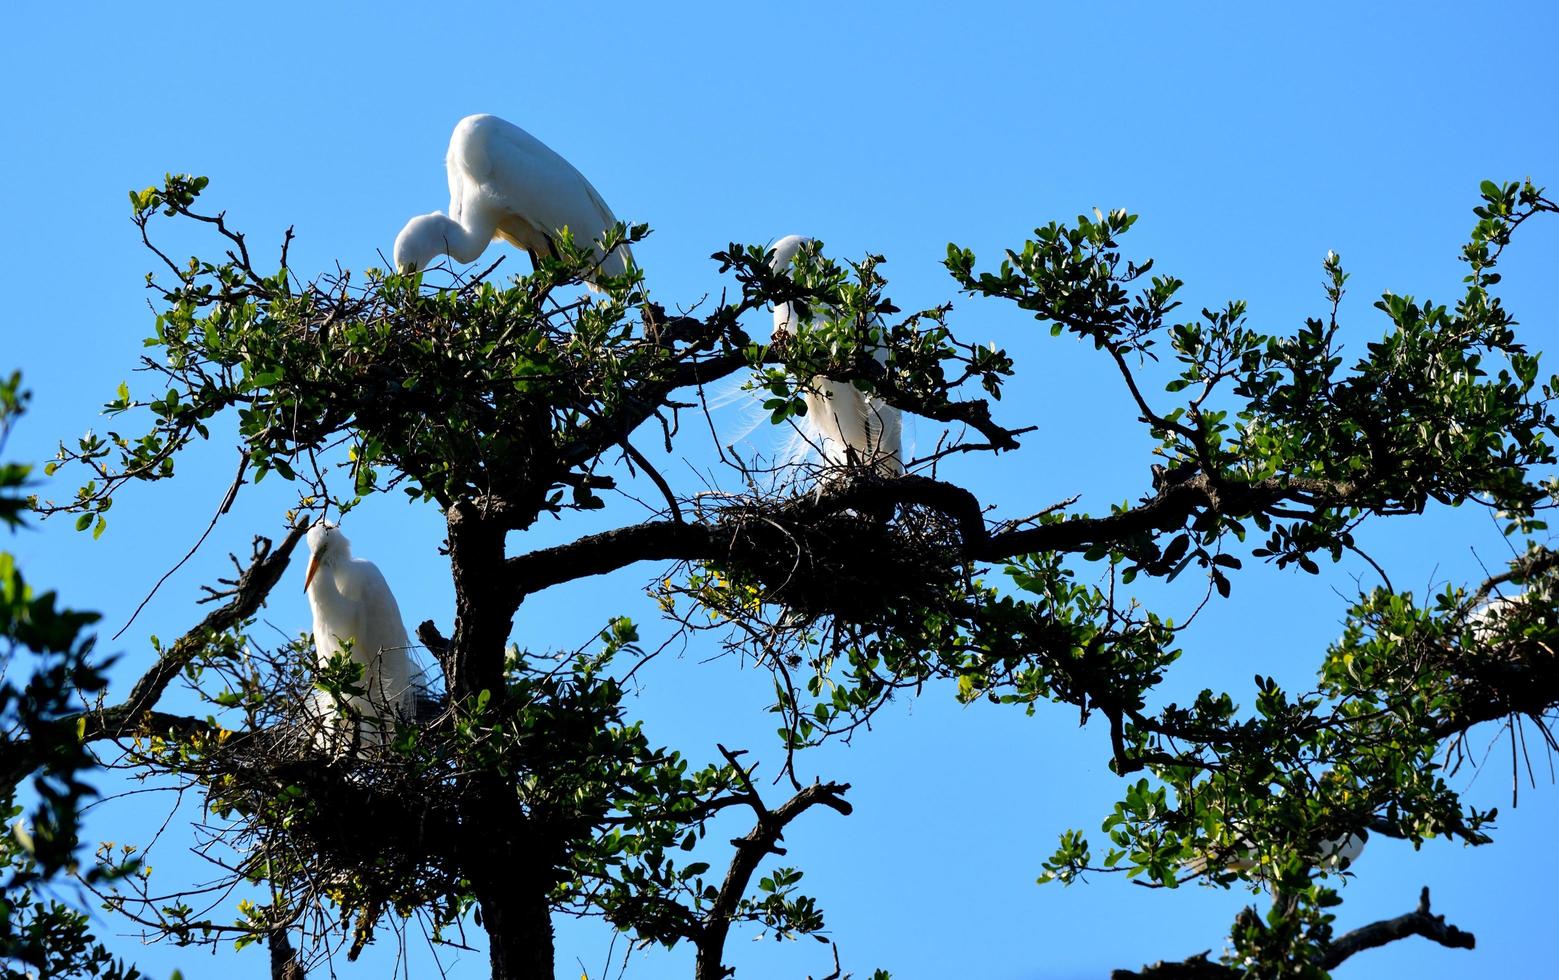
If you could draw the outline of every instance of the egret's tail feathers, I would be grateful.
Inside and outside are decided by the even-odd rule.
[[[897,476],[903,473],[901,417],[899,410],[878,397],[862,392],[850,383],[818,379],[818,393],[806,395],[809,422],[818,440],[824,464],[838,467],[867,466],[884,476]]]

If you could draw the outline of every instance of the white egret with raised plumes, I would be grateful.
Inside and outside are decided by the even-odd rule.
[[[833,380],[820,376],[811,381],[812,390],[802,394],[807,407],[804,432],[814,444],[826,466],[868,465],[887,476],[903,473],[901,438],[901,412],[878,395],[865,393],[850,382]],[[773,305],[773,336],[794,335],[806,330],[815,322],[815,317],[803,321],[794,303],[786,302]],[[771,269],[791,274],[794,261],[804,246],[813,240],[802,236],[792,235],[779,239],[772,247]],[[873,348],[872,355],[879,364],[887,364],[887,352],[879,345]]]

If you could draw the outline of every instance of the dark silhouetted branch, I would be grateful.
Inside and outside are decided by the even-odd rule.
[[[786,852],[778,844],[787,825],[811,807],[822,804],[847,817],[854,809],[843,797],[850,784],[816,783],[804,788],[776,809],[768,810],[752,785],[748,773],[737,762],[734,754],[720,745],[720,750],[737,772],[746,790],[744,802],[751,806],[757,817],[755,826],[747,835],[731,842],[737,851],[728,869],[715,900],[704,916],[695,941],[697,952],[695,968],[695,980],[722,980],[734,971],[721,965],[723,950],[730,926],[759,862],[769,853],[782,854]]]
[[[1404,915],[1370,924],[1351,931],[1335,939],[1327,948],[1320,964],[1327,969],[1333,969],[1357,953],[1412,936],[1420,936],[1447,948],[1474,949],[1476,944],[1475,935],[1447,923],[1443,915],[1435,915],[1430,912],[1430,890],[1424,886],[1417,909]]]
[[[1339,936],[1324,948],[1319,963],[1324,970],[1332,970],[1360,952],[1414,936],[1420,936],[1449,948],[1474,949],[1474,935],[1446,923],[1444,917],[1430,913],[1429,889],[1424,887],[1416,910],[1401,916],[1372,923]],[[1121,969],[1111,972],[1111,980],[1233,980],[1246,975],[1240,971],[1208,959],[1209,951],[1180,961],[1161,961],[1144,967],[1139,971]]]

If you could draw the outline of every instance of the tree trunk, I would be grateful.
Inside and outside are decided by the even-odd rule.
[[[480,906],[482,925],[489,938],[492,980],[553,980],[555,955],[550,911],[547,900],[551,884],[550,865],[540,860],[511,779],[498,772],[474,769],[457,781],[463,824],[469,830],[462,863]],[[468,706],[484,689],[492,699],[490,710],[505,711],[504,654],[518,600],[505,586],[504,563],[505,529],[502,522],[486,519],[476,505],[462,499],[447,512],[451,562],[456,594],[456,622],[444,665],[451,705]]]
[[[444,663],[451,704],[458,704],[487,689],[494,700],[502,697],[505,648],[519,602],[505,586],[504,546],[505,532],[503,525],[483,520],[474,504],[460,500],[447,513],[452,573],[456,595],[455,631]]]
[[[525,888],[526,883],[515,879],[491,879],[476,885],[483,926],[489,938],[492,980],[554,980],[554,945],[551,919],[544,888]]]

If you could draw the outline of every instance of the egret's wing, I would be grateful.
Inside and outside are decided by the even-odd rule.
[[[895,475],[903,472],[902,438],[902,418],[900,410],[875,395],[866,398],[868,443],[871,447],[871,457],[879,471],[885,475]]]
[[[358,626],[354,655],[366,664],[375,664],[376,675],[371,681],[370,690],[375,691],[379,700],[409,716],[412,708],[410,641],[395,598],[380,570],[370,561],[355,559],[347,563],[349,573],[339,577],[346,580],[342,592],[353,600],[358,612]]]
[[[902,431],[902,412],[878,395],[870,395],[864,401],[866,416],[866,433],[871,452],[871,456],[880,472],[887,476],[903,473]],[[879,346],[873,353],[875,360],[886,367],[887,361],[887,351]]]
[[[545,246],[527,241],[530,232],[544,239],[553,239],[561,228],[568,227],[579,245],[600,239],[616,219],[608,206],[586,178],[572,164],[525,130],[490,115],[463,120],[471,129],[465,150],[466,174],[480,185],[483,205],[496,207],[512,220],[499,222],[508,235],[541,252]],[[626,256],[615,253],[603,262],[603,272],[616,275],[623,270]]]
[[[584,187],[596,212],[595,220],[604,235],[605,230],[615,225],[617,220],[609,207],[589,181],[581,176],[584,181]],[[632,262],[632,252],[627,244],[617,246],[602,262],[601,269],[602,274],[612,276],[624,274],[628,263]],[[602,236],[598,234],[593,237],[597,240]]]
[[[362,597],[362,606],[366,632],[378,638],[377,648],[405,650],[410,647],[410,641],[396,600],[381,572],[373,563],[364,561]]]
[[[819,451],[825,463],[832,465],[846,465],[849,460],[849,449],[854,448],[859,452],[866,450],[863,399],[861,394],[851,383],[835,381],[819,377],[812,381],[819,391],[803,395],[808,408],[807,416],[809,427],[816,438]]]
[[[463,216],[467,181],[466,171],[462,161],[465,150],[464,144],[467,133],[462,121],[456,128],[452,135],[450,144],[446,154],[446,174],[450,195],[449,216],[458,223]]]

